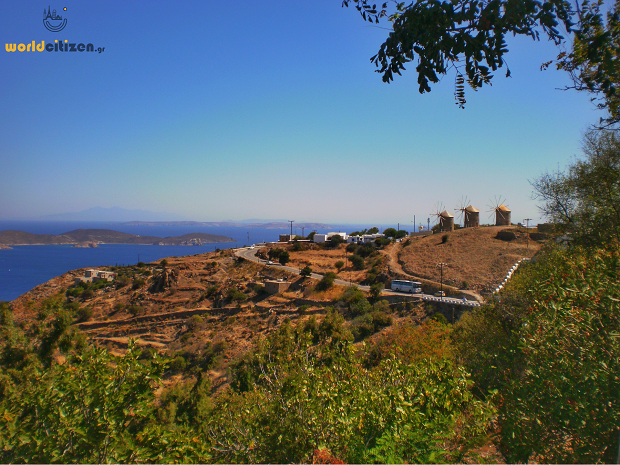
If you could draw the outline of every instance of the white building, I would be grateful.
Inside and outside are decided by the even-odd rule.
[[[361,244],[369,242],[374,242],[377,238],[382,237],[384,237],[384,234],[378,234],[380,233],[376,234],[367,234],[359,236],[348,236],[347,241],[349,243],[354,243]]]
[[[337,232],[330,232],[326,234],[315,234],[313,239],[315,243],[323,243],[329,240],[332,236],[337,235],[341,236],[344,241],[346,242],[349,236],[345,233]]]

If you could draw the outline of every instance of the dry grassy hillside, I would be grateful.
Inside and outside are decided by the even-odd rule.
[[[403,242],[396,251],[399,263],[405,273],[434,281],[440,281],[440,268],[436,265],[441,262],[448,264],[444,268],[444,283],[460,288],[466,288],[483,294],[492,291],[503,279],[511,266],[523,257],[532,257],[541,247],[540,243],[530,239],[528,248],[526,233],[515,227],[499,226],[461,229],[448,233],[443,233],[413,239]],[[496,238],[497,233],[505,230],[515,233],[516,239],[508,241]],[[447,234],[447,242],[443,243],[441,238]]]
[[[228,362],[252,347],[257,339],[274,331],[288,317],[293,323],[312,314],[323,315],[334,298],[342,294],[343,288],[339,286],[320,292],[314,290],[315,280],[300,278],[276,267],[267,267],[235,257],[230,249],[222,252],[183,257],[168,257],[164,268],[158,263],[126,267],[102,267],[98,269],[111,269],[121,276],[114,282],[93,291],[91,296],[68,297],[66,292],[74,290],[74,279],[84,275],[84,269],[71,271],[38,286],[10,303],[16,322],[25,327],[37,319],[42,304],[47,298],[57,299],[64,305],[73,304],[76,317],[74,323],[94,344],[106,347],[115,352],[122,352],[131,337],[140,345],[172,355],[183,354],[186,359],[215,356],[220,361],[211,372],[216,387],[223,382]],[[282,278],[291,282],[290,288],[281,294],[269,295],[263,288],[264,280]],[[78,310],[90,309],[88,317],[80,321]]]

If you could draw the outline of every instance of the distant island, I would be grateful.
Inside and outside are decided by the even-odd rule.
[[[27,245],[73,245],[92,247],[98,244],[133,244],[156,245],[199,245],[211,243],[218,243],[235,242],[234,239],[226,236],[201,233],[191,233],[179,236],[172,236],[163,238],[155,236],[142,236],[105,229],[77,229],[58,235],[32,234],[27,232],[10,230],[0,231],[0,249],[4,246]]]

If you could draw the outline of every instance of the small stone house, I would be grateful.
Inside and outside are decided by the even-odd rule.
[[[272,294],[278,294],[286,291],[289,287],[291,283],[280,279],[276,280],[264,280],[264,287],[267,293]]]
[[[78,284],[81,282],[95,282],[101,280],[114,281],[112,280],[116,277],[116,273],[101,270],[89,269],[84,272],[84,277],[75,278],[75,283]]]

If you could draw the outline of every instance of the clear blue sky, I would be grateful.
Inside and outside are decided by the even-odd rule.
[[[364,22],[354,8],[341,8],[341,0],[305,2],[278,1],[196,2],[88,2],[71,0],[42,3],[12,0],[3,3],[2,43],[52,42],[56,39],[105,47],[104,52],[0,52],[0,164],[3,174],[0,186],[0,220],[83,210],[95,206],[165,211],[198,221],[255,218],[294,218],[298,221],[407,224],[415,217],[424,222],[439,201],[452,211],[464,195],[483,212],[490,199],[501,195],[513,211],[513,222],[539,217],[528,180],[564,166],[580,154],[580,135],[601,116],[585,94],[556,90],[569,82],[561,71],[540,71],[540,65],[558,54],[553,44],[524,38],[510,39],[507,58],[513,77],[505,79],[501,70],[489,86],[477,92],[467,88],[467,108],[459,109],[453,101],[454,76],[449,75],[428,94],[419,95],[413,66],[392,84],[384,84],[370,61],[388,32]],[[53,33],[43,27],[43,10],[49,5],[68,20],[64,31]]]

